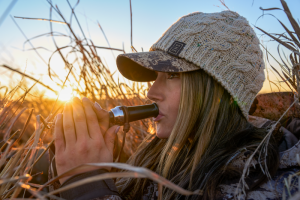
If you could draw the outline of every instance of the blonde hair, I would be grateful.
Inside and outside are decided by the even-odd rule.
[[[176,160],[180,151],[186,144],[190,143],[190,146],[196,145],[196,152],[189,159],[189,163],[186,169],[194,171],[197,164],[201,159],[210,141],[213,132],[220,103],[224,90],[220,85],[212,88],[214,80],[207,81],[205,77],[201,77],[202,73],[198,74],[201,76],[192,76],[197,72],[193,73],[182,73],[181,79],[182,77],[181,97],[178,114],[178,116],[171,134],[162,152],[160,159],[159,168],[165,178],[166,177],[175,160]],[[197,121],[199,124],[198,130],[193,130]],[[198,80],[193,80],[194,77]],[[215,90],[212,93],[211,90]],[[186,106],[188,105],[194,105],[192,106]],[[200,116],[201,120],[198,120]]]
[[[261,140],[267,131],[257,129],[247,122],[236,103],[230,100],[232,99],[228,92],[216,81],[202,70],[196,70],[198,71],[181,73],[181,98],[177,118],[169,139],[160,139],[153,135],[149,135],[143,142],[136,153],[132,155],[128,162],[129,164],[149,168],[182,187],[193,190],[202,189],[205,191],[203,199],[212,199],[215,194],[214,190],[220,182],[223,173],[229,173],[229,169],[235,171],[234,169],[225,167],[230,158],[234,155],[241,149],[246,147],[250,149],[258,145]],[[124,179],[119,179],[117,185],[122,195],[141,199],[142,195],[141,192],[146,186],[148,180],[142,179]],[[272,139],[271,141],[268,155],[274,159],[267,162],[274,162],[272,166],[278,161],[278,157]],[[177,194],[173,191],[164,188],[163,199],[174,199]],[[232,144],[234,139],[240,142],[233,146]],[[190,199],[196,199],[200,196],[195,197],[191,196]],[[274,172],[274,168],[270,172]]]

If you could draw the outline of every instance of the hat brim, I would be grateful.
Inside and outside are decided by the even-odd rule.
[[[147,82],[156,80],[156,75],[155,71],[160,72],[182,72],[195,71],[201,68],[194,64],[189,62],[184,59],[173,56],[163,51],[151,51],[149,52],[132,53],[122,54],[119,55],[116,60],[118,69],[123,76],[130,80],[134,81],[143,82]]]

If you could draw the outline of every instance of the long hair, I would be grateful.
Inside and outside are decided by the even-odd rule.
[[[238,106],[229,93],[216,81],[201,69],[196,71],[181,73],[181,96],[177,119],[169,138],[165,139],[160,139],[153,135],[149,135],[142,143],[139,147],[136,153],[131,156],[127,163],[137,166],[144,167],[156,172],[176,184],[186,189],[193,190],[202,189],[204,192],[203,196],[194,195],[185,198],[190,199],[214,199],[218,185],[228,178],[239,178],[242,172],[228,164],[234,155],[243,149],[254,151],[261,141],[267,135],[267,130],[257,128],[251,125],[242,114]],[[131,196],[135,199],[142,199],[142,192],[147,185],[148,179],[118,179],[117,186],[122,196]],[[271,175],[276,172],[279,160],[275,139],[272,136],[268,147],[267,160],[263,164],[267,166]],[[250,185],[250,189],[257,186],[266,180],[266,176],[257,168],[256,177],[256,182]],[[163,199],[177,199],[181,196],[172,190],[164,188],[163,193]]]

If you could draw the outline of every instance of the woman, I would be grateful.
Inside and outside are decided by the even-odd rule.
[[[150,52],[118,55],[117,65],[120,72],[127,78],[134,81],[155,81],[148,93],[148,98],[157,103],[160,113],[155,119],[157,127],[156,135],[149,135],[127,162],[130,164],[148,168],[186,189],[193,191],[199,189],[203,190],[203,195],[183,196],[167,188],[163,188],[163,199],[228,199],[233,198],[233,193],[226,186],[238,183],[242,175],[245,162],[268,133],[267,128],[256,128],[248,122],[248,112],[255,97],[262,87],[264,79],[264,66],[262,53],[259,47],[259,41],[246,19],[231,11],[225,11],[218,13],[203,13],[197,12],[184,16],[171,26],[151,48]],[[63,115],[58,114],[55,126],[56,166],[58,175],[78,165],[86,163],[113,162],[113,155],[114,139],[119,127],[108,127],[108,113],[95,102],[94,106],[86,97],[81,101],[77,98],[66,104]],[[68,199],[111,199],[115,198],[134,199],[148,199],[157,198],[157,188],[155,184],[147,179],[121,178],[114,184],[113,180],[99,181],[61,193],[61,197]],[[275,176],[279,163],[278,144],[272,135],[267,146],[266,159],[258,158],[258,153],[252,161],[250,172],[245,180],[248,187],[247,191],[255,190],[268,180],[265,172]],[[109,171],[110,168],[88,172],[83,171],[80,175],[60,179],[60,183],[64,186],[81,179]]]

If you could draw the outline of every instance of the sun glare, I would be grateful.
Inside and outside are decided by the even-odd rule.
[[[58,100],[59,99],[61,101],[66,101],[71,100],[73,96],[73,92],[71,88],[63,88],[60,93],[59,96]]]

